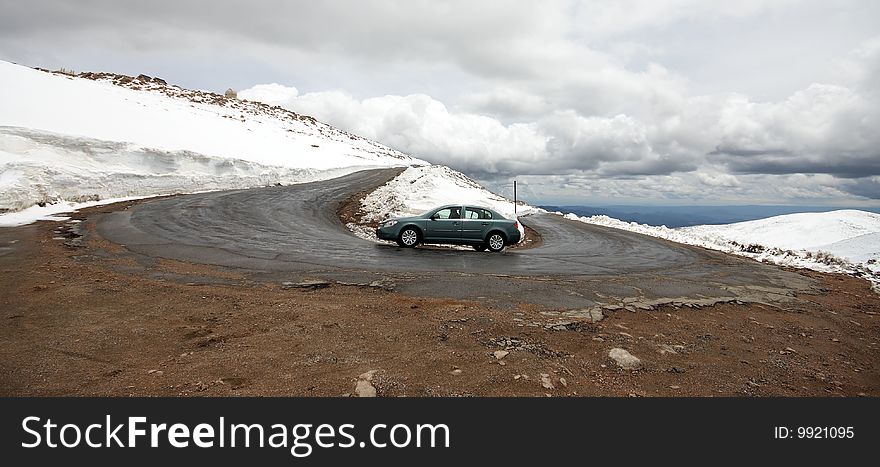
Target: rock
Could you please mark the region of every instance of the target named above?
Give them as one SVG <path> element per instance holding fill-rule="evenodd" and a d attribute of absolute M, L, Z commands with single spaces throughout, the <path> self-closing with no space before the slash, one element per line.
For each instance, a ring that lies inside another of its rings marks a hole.
<path fill-rule="evenodd" d="M 359 397 L 376 397 L 377 393 L 376 388 L 371 384 L 374 374 L 379 370 L 370 370 L 358 376 L 358 380 L 354 392 Z"/>
<path fill-rule="evenodd" d="M 602 311 L 598 306 L 594 308 L 590 308 L 579 310 L 574 310 L 562 313 L 562 316 L 573 318 L 593 323 L 597 323 L 605 317 Z"/>
<path fill-rule="evenodd" d="M 551 381 L 549 375 L 550 374 L 541 374 L 541 379 L 542 387 L 546 389 L 554 389 L 555 387 Z"/>
<path fill-rule="evenodd" d="M 462 374 L 462 370 L 456 368 L 449 373 L 453 375 L 458 375 Z"/>
<path fill-rule="evenodd" d="M 370 282 L 367 286 L 373 288 L 378 288 L 383 289 L 389 291 L 393 291 L 395 287 L 394 283 L 386 279 L 381 279 Z"/>
<path fill-rule="evenodd" d="M 602 311 L 598 309 L 591 309 L 589 313 L 590 314 L 589 318 L 593 323 L 597 323 L 602 320 L 603 320 L 605 316 L 604 315 Z"/>
<path fill-rule="evenodd" d="M 666 371 L 673 373 L 684 373 L 685 371 L 685 369 L 677 366 L 672 366 Z"/>
<path fill-rule="evenodd" d="M 633 370 L 637 370 L 642 368 L 641 360 L 634 356 L 624 349 L 618 348 L 612 348 L 609 353 L 609 357 L 619 366 L 624 369 Z"/>
<path fill-rule="evenodd" d="M 563 387 L 567 387 L 567 382 L 566 378 L 562 377 L 559 378 L 559 382 Z"/>
<path fill-rule="evenodd" d="M 355 389 L 355 394 L 359 397 L 376 397 L 377 395 L 376 389 L 369 381 L 363 380 L 358 380 Z"/>
<path fill-rule="evenodd" d="M 659 344 L 658 347 L 658 351 L 662 354 L 670 353 L 673 354 L 677 354 L 676 350 L 670 345 L 666 344 Z"/>
<path fill-rule="evenodd" d="M 300 282 L 292 282 L 286 281 L 281 283 L 283 289 L 299 288 L 310 289 L 314 290 L 328 287 L 332 284 L 328 281 L 314 280 L 308 280 Z"/>

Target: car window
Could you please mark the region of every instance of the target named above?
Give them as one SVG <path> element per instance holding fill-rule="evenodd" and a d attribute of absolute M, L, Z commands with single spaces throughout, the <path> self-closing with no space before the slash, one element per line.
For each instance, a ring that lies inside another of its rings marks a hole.
<path fill-rule="evenodd" d="M 460 208 L 456 207 L 451 208 L 445 208 L 438 211 L 435 214 L 438 218 L 443 219 L 460 219 L 461 217 L 460 212 Z"/>
<path fill-rule="evenodd" d="M 490 211 L 484 209 L 467 207 L 465 212 L 466 212 L 465 219 L 492 219 L 492 215 Z"/>

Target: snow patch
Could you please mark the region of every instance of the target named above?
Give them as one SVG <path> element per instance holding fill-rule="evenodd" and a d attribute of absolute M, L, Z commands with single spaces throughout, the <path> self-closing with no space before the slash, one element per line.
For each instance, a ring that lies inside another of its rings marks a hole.
<path fill-rule="evenodd" d="M 584 217 L 570 213 L 563 216 L 567 219 L 624 230 L 755 259 L 762 262 L 824 272 L 843 273 L 865 278 L 871 281 L 876 291 L 880 285 L 880 215 L 858 210 L 839 210 L 822 213 L 803 213 L 778 216 L 757 220 L 724 225 L 706 225 L 671 229 L 664 226 L 653 226 L 631 222 L 626 222 L 603 215 Z"/>
<path fill-rule="evenodd" d="M 24 225 L 43 220 L 54 221 L 62 221 L 69 220 L 71 217 L 60 215 L 66 213 L 70 213 L 84 208 L 121 202 L 148 198 L 162 195 L 154 195 L 152 196 L 139 196 L 116 198 L 111 198 L 93 201 L 76 203 L 62 200 L 58 201 L 53 204 L 46 204 L 42 206 L 35 205 L 20 211 L 0 215 L 0 227 L 12 227 Z"/>

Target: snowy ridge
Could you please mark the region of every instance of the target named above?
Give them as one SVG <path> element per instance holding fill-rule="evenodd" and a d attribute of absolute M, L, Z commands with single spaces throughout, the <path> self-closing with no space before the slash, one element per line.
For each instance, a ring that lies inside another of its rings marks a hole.
<path fill-rule="evenodd" d="M 16 212 L 35 205 L 65 201 L 104 200 L 111 198 L 250 187 L 274 183 L 296 183 L 330 178 L 364 168 L 421 165 L 426 163 L 380 144 L 334 128 L 312 118 L 260 103 L 237 100 L 204 91 L 186 90 L 146 76 L 132 77 L 103 73 L 83 73 L 77 76 L 46 72 L 0 61 L 0 177 L 0 212 Z"/>
<path fill-rule="evenodd" d="M 747 257 L 763 262 L 824 272 L 843 273 L 865 278 L 872 282 L 875 290 L 880 289 L 880 224 L 880 215 L 858 210 L 839 210 L 822 213 L 799 213 L 725 225 L 705 225 L 673 229 L 622 221 L 606 216 L 581 217 L 571 213 L 563 215 L 567 219 L 624 230 Z"/>
<path fill-rule="evenodd" d="M 516 219 L 513 201 L 491 192 L 463 174 L 445 166 L 433 165 L 408 168 L 398 176 L 365 197 L 361 202 L 361 222 L 357 224 L 349 223 L 348 227 L 360 237 L 372 240 L 377 240 L 371 226 L 387 218 L 412 216 L 421 214 L 437 206 L 456 203 L 477 205 L 490 208 L 510 219 Z M 544 211 L 521 203 L 516 209 L 518 216 Z"/>

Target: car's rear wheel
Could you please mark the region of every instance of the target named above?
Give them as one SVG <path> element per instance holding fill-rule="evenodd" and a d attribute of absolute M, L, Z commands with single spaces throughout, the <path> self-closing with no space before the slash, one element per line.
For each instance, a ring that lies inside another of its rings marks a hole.
<path fill-rule="evenodd" d="M 472 246 L 476 251 L 481 252 L 485 251 L 486 249 L 486 245 L 484 244 L 478 244 Z"/>
<path fill-rule="evenodd" d="M 489 250 L 493 252 L 499 252 L 503 250 L 505 245 L 505 239 L 502 234 L 497 232 L 493 232 L 488 235 L 486 242 Z"/>
<path fill-rule="evenodd" d="M 415 228 L 411 227 L 405 227 L 400 233 L 397 242 L 401 247 L 405 247 L 410 248 L 414 247 L 418 244 L 419 240 L 419 232 Z"/>

